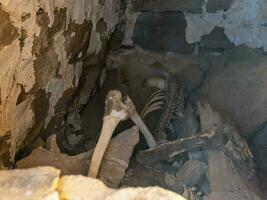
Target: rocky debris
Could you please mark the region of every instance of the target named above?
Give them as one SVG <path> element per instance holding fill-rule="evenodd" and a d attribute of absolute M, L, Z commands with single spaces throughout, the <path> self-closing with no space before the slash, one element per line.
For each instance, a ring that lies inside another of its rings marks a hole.
<path fill-rule="evenodd" d="M 114 187 L 118 187 L 121 180 L 124 176 L 125 170 L 127 169 L 130 158 L 132 155 L 133 149 L 139 140 L 139 134 L 137 131 L 133 132 L 125 131 L 112 139 L 104 156 L 103 161 L 100 168 L 99 177 L 109 186 Z M 66 154 L 61 153 L 57 151 L 53 151 L 52 149 L 57 149 L 56 143 L 52 144 L 55 148 L 50 149 L 50 151 L 40 147 L 41 148 L 36 149 L 27 157 L 17 162 L 16 165 L 17 168 L 30 168 L 40 166 L 52 166 L 57 168 L 61 170 L 61 175 L 87 175 L 93 151 L 82 153 L 76 156 L 70 156 Z M 53 139 L 54 135 L 50 138 Z"/>
<path fill-rule="evenodd" d="M 267 73 L 266 68 L 267 56 L 263 55 L 256 51 L 243 46 L 230 50 L 229 50 L 224 53 L 225 65 L 223 71 L 211 77 L 206 83 L 202 92 L 207 102 L 208 102 L 219 110 L 225 111 L 241 128 L 241 133 L 245 136 L 251 136 L 255 130 L 261 126 L 267 119 L 266 115 L 267 101 L 265 89 L 267 85 L 266 79 Z"/>
<path fill-rule="evenodd" d="M 178 0 L 180 1 L 174 0 L 167 0 L 169 1 L 161 0 L 141 0 L 142 3 L 139 4 L 141 4 L 140 9 L 142 11 L 151 11 L 155 12 L 155 11 L 159 12 L 172 11 L 178 11 L 196 13 L 200 13 L 202 12 L 202 8 L 204 1 L 205 0 Z"/>
<path fill-rule="evenodd" d="M 223 28 L 215 27 L 209 34 L 202 36 L 200 43 L 201 47 L 207 48 L 222 49 L 227 49 L 234 48 L 234 44 L 228 39 L 224 32 L 224 30 Z"/>
<path fill-rule="evenodd" d="M 4 170 L 0 171 L 0 185 L 1 199 L 6 200 L 78 200 L 121 200 L 119 199 L 128 200 L 140 200 L 138 199 L 151 200 L 157 199 L 166 200 L 185 200 L 182 196 L 158 187 L 136 188 L 127 188 L 116 190 L 107 187 L 99 180 L 83 176 L 67 176 L 59 177 L 60 170 L 50 167 L 40 167 L 24 170 Z"/>
<path fill-rule="evenodd" d="M 59 200 L 58 193 L 56 192 L 57 186 L 59 179 L 60 170 L 50 167 L 40 167 L 27 170 L 4 170 L 0 171 L 0 191 L 1 195 L 0 199 L 7 200 Z M 41 159 L 45 159 L 44 157 Z"/>
<path fill-rule="evenodd" d="M 186 22 L 183 13 L 177 12 L 149 13 L 145 12 L 140 14 L 136 22 L 135 26 L 135 30 L 132 37 L 135 44 L 143 48 L 143 49 L 150 50 L 158 52 L 173 52 L 183 54 L 192 54 L 194 50 L 194 44 L 189 44 L 186 42 L 185 35 Z"/>
<path fill-rule="evenodd" d="M 70 156 L 68 155 L 50 151 L 40 147 L 40 148 L 34 150 L 28 157 L 24 158 L 16 163 L 16 168 L 26 168 L 26 169 L 34 167 L 43 166 L 52 166 L 57 168 L 61 170 L 61 175 L 77 175 L 79 174 L 86 175 L 88 171 L 89 166 L 89 162 L 92 155 L 92 151 L 87 153 L 83 153 L 77 156 Z"/>
<path fill-rule="evenodd" d="M 189 188 L 191 188 L 197 185 L 205 175 L 205 173 L 208 167 L 205 163 L 197 160 L 190 160 L 184 163 L 184 164 L 179 170 L 176 175 L 175 183 L 173 189 L 178 192 L 184 191 L 183 190 L 184 185 Z"/>

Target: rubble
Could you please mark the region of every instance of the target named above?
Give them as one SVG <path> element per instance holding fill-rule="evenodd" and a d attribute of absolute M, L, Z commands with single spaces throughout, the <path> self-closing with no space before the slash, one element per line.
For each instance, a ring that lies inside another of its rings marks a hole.
<path fill-rule="evenodd" d="M 117 188 L 119 185 L 121 180 L 124 176 L 125 170 L 127 169 L 129 161 L 132 155 L 133 149 L 139 140 L 139 135 L 137 127 L 132 127 L 134 128 L 125 131 L 112 139 L 107 149 L 100 167 L 99 176 L 103 181 L 107 185 L 111 187 Z M 66 154 L 60 153 L 57 146 L 54 142 L 49 143 L 54 147 L 49 150 L 42 148 L 35 149 L 29 156 L 17 162 L 16 165 L 17 168 L 29 168 L 41 166 L 52 166 L 57 168 L 61 170 L 61 175 L 87 175 L 93 151 L 82 153 L 76 156 L 70 156 Z M 52 136 L 49 138 L 53 141 L 56 137 Z"/>
<path fill-rule="evenodd" d="M 179 192 L 183 191 L 183 187 L 186 186 L 187 188 L 191 188 L 197 185 L 205 175 L 206 170 L 208 169 L 208 165 L 200 161 L 194 160 L 190 160 L 184 163 L 184 164 L 179 170 L 176 175 L 175 183 L 173 187 L 174 190 L 178 192 Z"/>

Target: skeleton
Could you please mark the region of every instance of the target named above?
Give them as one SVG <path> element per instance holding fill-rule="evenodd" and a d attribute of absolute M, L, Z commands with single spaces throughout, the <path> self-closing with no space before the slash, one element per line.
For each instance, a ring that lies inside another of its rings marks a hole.
<path fill-rule="evenodd" d="M 169 76 L 165 79 L 154 77 L 150 78 L 146 80 L 145 85 L 151 87 L 155 87 L 159 89 L 148 98 L 145 104 L 141 117 L 144 119 L 150 114 L 156 111 L 161 111 L 160 118 L 153 132 L 156 139 L 160 142 L 166 140 L 173 140 L 177 139 L 179 131 L 177 130 L 178 124 L 182 121 L 183 117 L 184 105 L 184 96 L 183 91 L 179 84 L 177 79 L 173 76 Z"/>
<path fill-rule="evenodd" d="M 103 120 L 103 124 L 100 136 L 93 155 L 88 175 L 95 178 L 97 176 L 102 159 L 113 133 L 116 127 L 120 121 L 126 120 L 129 118 L 136 124 L 143 134 L 150 148 L 151 148 L 157 145 L 152 135 L 137 112 L 133 103 L 129 97 L 127 96 L 123 98 L 120 91 L 115 90 L 109 92 L 106 98 L 105 104 L 106 104 L 105 110 L 105 114 Z"/>

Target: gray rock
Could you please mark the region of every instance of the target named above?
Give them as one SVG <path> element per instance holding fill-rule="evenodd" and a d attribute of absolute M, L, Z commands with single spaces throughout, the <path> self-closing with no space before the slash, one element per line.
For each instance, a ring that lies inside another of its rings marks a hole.
<path fill-rule="evenodd" d="M 260 169 L 267 172 L 267 156 L 266 158 L 267 152 L 267 125 L 266 125 L 258 132 L 257 132 L 255 136 L 252 140 L 252 148 L 255 158 L 257 164 Z"/>
<path fill-rule="evenodd" d="M 194 111 L 191 104 L 189 103 L 188 103 L 185 109 L 184 114 L 184 122 L 179 134 L 179 138 L 184 138 L 193 136 L 197 132 L 199 128 L 199 124 L 195 115 L 194 116 Z"/>
<path fill-rule="evenodd" d="M 233 48 L 234 46 L 234 45 L 227 37 L 224 32 L 224 28 L 215 27 L 210 33 L 204 36 L 202 36 L 201 43 L 202 46 L 206 48 L 217 48 L 226 49 Z"/>
<path fill-rule="evenodd" d="M 140 14 L 137 20 L 133 37 L 133 42 L 144 49 L 149 50 L 160 52 L 174 52 L 184 54 L 192 54 L 194 50 L 194 44 L 189 44 L 186 42 L 185 35 L 186 21 L 183 13 L 178 12 L 174 13 L 175 12 L 155 13 L 145 12 Z"/>
<path fill-rule="evenodd" d="M 202 6 L 204 2 L 204 0 L 167 0 L 169 1 L 163 0 L 142 0 L 142 2 L 140 10 L 145 11 L 179 11 L 195 13 L 201 13 L 202 11 Z"/>
<path fill-rule="evenodd" d="M 208 156 L 208 166 L 209 166 L 206 174 L 210 185 L 210 191 L 223 191 L 227 192 L 244 190 L 248 189 L 246 185 L 246 183 L 239 174 L 235 167 L 233 166 L 223 152 L 216 150 L 207 150 Z"/>
<path fill-rule="evenodd" d="M 204 199 L 205 200 L 260 200 L 260 198 L 254 193 L 252 193 L 246 190 L 239 190 L 241 191 L 229 192 L 225 192 L 219 191 L 213 192 Z"/>
<path fill-rule="evenodd" d="M 210 78 L 206 83 L 202 93 L 206 97 L 206 102 L 209 102 L 217 110 L 222 110 L 232 118 L 241 127 L 242 135 L 248 136 L 267 120 L 267 95 L 266 91 L 267 85 L 267 72 L 266 68 L 267 62 L 267 56 L 261 54 L 256 51 L 243 46 L 231 50 L 227 50 L 223 56 L 225 61 L 223 70 Z M 212 67 L 216 68 L 216 64 Z"/>
<path fill-rule="evenodd" d="M 207 4 L 206 5 L 207 12 L 215 12 L 219 10 L 226 10 L 230 9 L 230 8 L 232 4 L 233 0 L 208 0 Z"/>
<path fill-rule="evenodd" d="M 208 167 L 206 164 L 200 161 L 194 160 L 189 160 L 181 167 L 176 175 L 175 184 L 173 189 L 176 191 L 180 191 L 180 193 L 183 189 L 183 185 L 185 185 L 187 187 L 192 187 L 199 183 L 202 178 L 203 178 Z"/>

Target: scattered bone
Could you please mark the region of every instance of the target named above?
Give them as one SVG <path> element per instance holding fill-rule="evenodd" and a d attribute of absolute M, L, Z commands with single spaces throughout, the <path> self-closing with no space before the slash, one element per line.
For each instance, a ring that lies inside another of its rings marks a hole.
<path fill-rule="evenodd" d="M 161 144 L 153 148 L 143 151 L 139 151 L 137 155 L 137 160 L 139 163 L 146 164 L 153 164 L 161 161 L 168 160 L 168 159 L 185 152 L 193 150 L 197 148 L 204 147 L 208 147 L 210 143 L 211 138 L 215 136 L 215 132 L 213 131 L 208 132 L 208 133 L 197 136 L 189 137 L 191 138 L 180 139 L 173 141 Z"/>
<path fill-rule="evenodd" d="M 175 183 L 173 189 L 178 192 L 181 192 L 183 188 L 183 184 L 184 185 L 191 188 L 198 184 L 204 176 L 206 171 L 208 167 L 206 164 L 200 161 L 194 160 L 190 160 L 186 162 L 185 163 L 179 170 L 176 175 Z"/>
<path fill-rule="evenodd" d="M 138 114 L 132 101 L 128 96 L 123 100 L 122 95 L 119 91 L 114 90 L 109 92 L 107 96 L 106 101 L 105 115 L 103 121 L 103 125 L 99 140 L 96 147 L 92 158 L 91 163 L 89 170 L 88 175 L 92 177 L 96 177 L 103 157 L 109 142 L 116 127 L 121 120 L 125 120 L 130 117 L 137 125 L 141 130 L 145 137 L 149 146 L 152 147 L 156 145 L 156 143 L 153 137 L 150 132 L 147 128 Z"/>
<path fill-rule="evenodd" d="M 7 200 L 59 200 L 58 193 L 57 195 L 56 188 L 58 183 L 60 171 L 54 168 L 50 167 L 38 167 L 40 168 L 35 168 L 28 170 L 0 170 L 0 195 L 1 193 L 0 199 Z"/>

